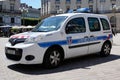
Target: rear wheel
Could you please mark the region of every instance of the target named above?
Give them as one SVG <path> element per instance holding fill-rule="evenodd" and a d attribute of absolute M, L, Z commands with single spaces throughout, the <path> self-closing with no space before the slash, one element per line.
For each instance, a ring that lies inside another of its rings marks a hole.
<path fill-rule="evenodd" d="M 109 56 L 111 51 L 111 47 L 110 43 L 107 42 L 103 44 L 100 54 L 100 56 L 104 57 Z"/>
<path fill-rule="evenodd" d="M 44 59 L 43 63 L 44 67 L 49 68 L 53 68 L 58 67 L 61 63 L 62 59 L 63 60 L 62 56 L 61 51 L 55 48 L 51 48 L 53 49 L 49 49 L 46 53 L 44 57 Z"/>

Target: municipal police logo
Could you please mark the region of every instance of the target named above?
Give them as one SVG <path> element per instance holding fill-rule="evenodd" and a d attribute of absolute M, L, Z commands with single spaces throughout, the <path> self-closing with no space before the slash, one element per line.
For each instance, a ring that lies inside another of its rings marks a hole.
<path fill-rule="evenodd" d="M 72 43 L 72 37 L 67 37 L 67 41 L 68 45 L 71 45 Z"/>

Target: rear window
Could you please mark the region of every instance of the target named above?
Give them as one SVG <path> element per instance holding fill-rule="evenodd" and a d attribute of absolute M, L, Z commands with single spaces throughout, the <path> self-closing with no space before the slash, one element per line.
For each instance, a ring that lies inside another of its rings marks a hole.
<path fill-rule="evenodd" d="M 98 18 L 89 17 L 88 20 L 89 28 L 91 32 L 100 31 L 101 30 L 100 25 Z"/>
<path fill-rule="evenodd" d="M 100 18 L 103 28 L 103 30 L 110 30 L 110 26 L 107 20 L 103 18 Z"/>

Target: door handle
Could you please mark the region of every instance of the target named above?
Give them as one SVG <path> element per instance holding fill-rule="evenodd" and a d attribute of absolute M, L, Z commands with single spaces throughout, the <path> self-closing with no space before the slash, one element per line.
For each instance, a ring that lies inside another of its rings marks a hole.
<path fill-rule="evenodd" d="M 94 35 L 89 36 L 92 37 L 94 37 Z"/>
<path fill-rule="evenodd" d="M 90 38 L 88 36 L 84 36 L 84 38 Z"/>

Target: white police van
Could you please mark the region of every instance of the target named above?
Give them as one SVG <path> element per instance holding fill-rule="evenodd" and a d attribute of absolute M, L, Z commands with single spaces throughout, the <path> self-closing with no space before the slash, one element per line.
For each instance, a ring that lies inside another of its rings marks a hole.
<path fill-rule="evenodd" d="M 106 56 L 110 55 L 110 53 L 112 46 L 112 36 L 111 27 L 108 19 L 107 16 L 94 14 L 84 13 L 70 13 L 66 14 L 62 14 L 49 17 L 40 22 L 31 32 L 27 32 L 19 34 L 14 35 L 10 37 L 9 41 L 6 45 L 5 49 L 5 53 L 7 58 L 16 62 L 16 63 L 23 64 L 42 64 L 46 67 L 52 68 L 55 67 L 59 66 L 61 62 L 65 59 L 79 56 L 94 53 L 98 53 L 98 51 L 101 56 Z"/>

